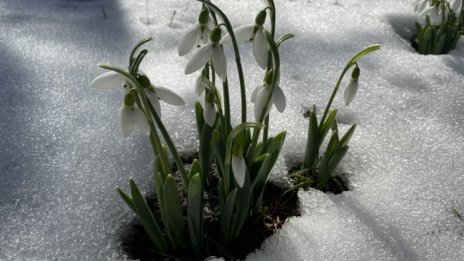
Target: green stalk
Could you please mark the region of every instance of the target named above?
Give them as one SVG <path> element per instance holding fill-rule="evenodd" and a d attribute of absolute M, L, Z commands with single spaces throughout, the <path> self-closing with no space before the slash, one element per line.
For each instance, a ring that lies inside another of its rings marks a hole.
<path fill-rule="evenodd" d="M 230 22 L 225 14 L 215 5 L 208 1 L 204 0 L 197 0 L 206 5 L 215 12 L 217 12 L 221 17 L 231 38 L 235 55 L 235 57 L 238 73 L 240 85 L 241 95 L 241 107 L 242 111 L 241 115 L 242 119 L 242 123 L 246 122 L 247 117 L 246 94 L 246 90 L 240 56 L 237 42 Z M 226 109 L 227 112 L 227 106 Z"/>
<path fill-rule="evenodd" d="M 345 67 L 336 83 L 335 87 L 332 93 L 328 103 L 326 107 L 322 118 L 319 124 L 323 124 L 328 113 L 330 109 L 331 105 L 338 90 L 342 80 L 347 71 L 361 58 L 367 54 L 374 51 L 378 50 L 381 46 L 377 44 L 376 44 L 362 50 L 353 56 L 350 61 L 349 61 Z"/>

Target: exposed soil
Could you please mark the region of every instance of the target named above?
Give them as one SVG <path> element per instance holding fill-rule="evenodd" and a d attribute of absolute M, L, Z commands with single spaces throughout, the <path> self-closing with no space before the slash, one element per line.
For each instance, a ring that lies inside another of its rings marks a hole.
<path fill-rule="evenodd" d="M 265 239 L 273 234 L 281 228 L 287 218 L 300 215 L 299 203 L 296 191 L 289 191 L 272 183 L 268 183 L 265 189 L 263 197 L 263 215 L 245 224 L 239 237 L 228 246 L 221 246 L 218 244 L 220 236 L 219 210 L 219 201 L 217 197 L 217 189 L 218 175 L 213 169 L 209 179 L 204 198 L 204 215 L 205 233 L 208 238 L 208 256 L 220 256 L 228 260 L 239 260 L 243 259 L 250 253 L 260 248 Z M 198 260 L 197 256 L 190 250 L 178 250 L 174 253 L 161 253 L 154 250 L 155 248 L 137 217 L 134 216 L 133 220 L 126 227 L 122 228 L 122 246 L 123 250 L 130 258 L 142 260 Z M 147 199 L 148 204 L 152 210 L 157 220 L 161 220 L 155 195 L 151 194 Z M 191 155 L 183 158 L 186 163 L 191 162 L 195 155 Z M 185 208 L 185 202 L 182 202 Z"/>

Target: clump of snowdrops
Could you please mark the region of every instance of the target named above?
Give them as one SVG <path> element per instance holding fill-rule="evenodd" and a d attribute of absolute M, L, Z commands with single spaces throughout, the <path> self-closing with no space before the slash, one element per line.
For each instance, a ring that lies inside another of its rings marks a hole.
<path fill-rule="evenodd" d="M 186 250 L 195 253 L 199 259 L 209 255 L 211 247 L 222 250 L 232 243 L 242 231 L 244 224 L 258 220 L 263 213 L 262 204 L 263 192 L 274 164 L 278 157 L 286 135 L 285 130 L 272 137 L 268 133 L 269 113 L 273 104 L 281 113 L 286 107 L 285 95 L 279 86 L 280 72 L 280 59 L 278 46 L 293 35 L 285 35 L 275 40 L 275 7 L 272 0 L 257 13 L 255 22 L 233 29 L 226 15 L 211 2 L 200 0 L 202 7 L 196 25 L 182 37 L 178 46 L 178 52 L 181 56 L 192 53 L 185 69 L 185 74 L 198 73 L 194 91 L 204 101 L 195 103 L 196 119 L 199 139 L 198 158 L 189 166 L 185 166 L 162 120 L 160 101 L 179 106 L 184 104 L 182 98 L 167 88 L 157 86 L 139 67 L 149 50 L 140 48 L 152 38 L 144 39 L 136 45 L 130 54 L 128 70 L 102 63 L 100 67 L 109 71 L 99 76 L 91 83 L 92 87 L 104 89 L 124 87 L 125 93 L 119 115 L 122 134 L 125 138 L 137 127 L 149 137 L 154 153 L 153 175 L 155 192 L 161 218 L 156 220 L 134 180 L 130 178 L 130 194 L 117 187 L 118 193 L 131 209 L 135 212 L 158 252 L 169 253 L 180 250 Z M 263 69 L 263 77 L 250 98 L 254 108 L 253 121 L 248 119 L 247 111 L 248 101 L 238 45 L 247 42 L 252 43 L 254 56 L 259 67 Z M 238 87 L 229 85 L 227 63 L 223 48 L 231 48 L 234 52 L 241 96 L 241 122 L 233 127 L 231 120 L 229 89 Z M 217 192 L 206 197 L 219 199 L 219 231 L 205 227 L 204 215 L 205 193 Z M 172 172 L 169 154 L 173 159 L 178 171 Z M 207 189 L 217 183 L 217 189 Z M 211 181 L 218 178 L 216 183 Z"/>
<path fill-rule="evenodd" d="M 363 56 L 379 49 L 381 45 L 373 45 L 364 49 L 353 56 L 346 65 L 335 85 L 334 89 L 324 110 L 322 117 L 318 121 L 315 105 L 309 114 L 309 120 L 308 135 L 304 160 L 300 170 L 290 174 L 291 177 L 294 181 L 293 189 L 313 187 L 322 190 L 326 190 L 328 182 L 334 175 L 334 171 L 346 154 L 349 148 L 348 144 L 356 128 L 356 124 L 353 124 L 344 135 L 340 137 L 337 121 L 337 109 L 330 109 L 344 77 L 347 73 L 351 72 L 351 76 L 347 85 L 344 91 L 344 101 L 346 106 L 349 106 L 353 100 L 357 92 L 359 83 L 359 79 L 361 71 L 358 62 Z M 325 139 L 330 131 L 331 135 L 328 143 L 326 149 L 321 151 L 321 147 Z"/>
<path fill-rule="evenodd" d="M 414 9 L 419 15 L 421 22 L 416 22 L 417 35 L 413 38 L 413 44 L 419 53 L 424 54 L 444 54 L 455 48 L 461 34 L 464 23 L 462 14 L 463 9 L 462 0 L 415 0 L 414 5 Z"/>
<path fill-rule="evenodd" d="M 173 253 L 186 250 L 193 253 L 200 259 L 207 257 L 213 248 L 229 259 L 227 248 L 241 234 L 245 224 L 256 222 L 263 216 L 263 193 L 272 169 L 279 155 L 286 135 L 285 130 L 274 136 L 269 135 L 269 114 L 273 105 L 280 113 L 286 108 L 286 99 L 280 84 L 280 63 L 279 46 L 294 35 L 287 34 L 275 39 L 276 12 L 273 0 L 267 0 L 265 5 L 252 23 L 233 29 L 227 17 L 217 6 L 206 0 L 198 0 L 203 4 L 196 23 L 180 40 L 177 51 L 180 56 L 191 54 L 185 69 L 185 74 L 199 73 L 195 85 L 195 92 L 202 101 L 195 104 L 195 111 L 199 142 L 198 156 L 189 167 L 182 160 L 161 118 L 161 101 L 177 106 L 185 105 L 183 99 L 168 88 L 157 86 L 139 67 L 149 50 L 141 48 L 152 38 L 147 38 L 136 44 L 129 56 L 129 65 L 127 70 L 109 64 L 100 64 L 100 67 L 109 71 L 94 79 L 90 86 L 102 89 L 123 88 L 125 93 L 119 115 L 122 134 L 126 138 L 137 127 L 149 137 L 154 156 L 153 172 L 154 186 L 159 214 L 157 219 L 133 179 L 129 179 L 130 193 L 117 188 L 119 195 L 136 214 L 154 245 L 157 253 Z M 336 118 L 337 111 L 330 108 L 344 75 L 351 70 L 351 79 L 345 91 L 345 103 L 350 104 L 357 90 L 360 71 L 357 61 L 363 56 L 381 47 L 375 44 L 354 55 L 341 74 L 319 123 L 314 109 L 310 115 L 307 145 L 302 173 L 309 173 L 311 179 L 324 186 L 336 167 L 348 150 L 347 144 L 355 129 L 355 125 L 339 140 Z M 248 121 L 246 88 L 238 44 L 247 42 L 252 44 L 254 57 L 258 66 L 263 70 L 263 76 L 250 96 L 251 103 L 254 107 L 254 118 Z M 224 48 L 232 48 L 236 64 L 241 101 L 241 123 L 232 126 L 229 92 L 228 70 Z M 218 231 L 205 226 L 205 198 L 217 198 L 219 202 Z M 327 150 L 320 154 L 320 147 L 329 130 L 333 130 Z M 174 161 L 177 171 L 171 169 L 170 157 Z"/>

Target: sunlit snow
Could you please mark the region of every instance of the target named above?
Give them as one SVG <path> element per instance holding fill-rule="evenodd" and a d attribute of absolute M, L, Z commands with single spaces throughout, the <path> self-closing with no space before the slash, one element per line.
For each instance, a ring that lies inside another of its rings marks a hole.
<path fill-rule="evenodd" d="M 358 124 L 349 151 L 337 171 L 347 173 L 352 190 L 336 196 L 315 191 L 299 192 L 304 215 L 290 219 L 280 231 L 266 240 L 262 248 L 248 256 L 247 260 L 462 260 L 464 253 L 464 224 L 452 209 L 464 213 L 464 44 L 461 39 L 456 49 L 444 56 L 418 55 L 408 41 L 414 30 L 413 8 L 409 0 L 277 0 L 277 36 L 292 32 L 296 37 L 281 46 L 282 73 L 280 85 L 287 96 L 287 109 L 281 114 L 275 108 L 271 112 L 271 133 L 286 129 L 288 133 L 281 159 L 274 169 L 273 180 L 283 181 L 289 165 L 303 158 L 308 123 L 302 114 L 314 104 L 321 110 L 328 99 L 339 73 L 352 55 L 363 48 L 377 42 L 384 47 L 360 60 L 361 74 L 357 96 L 349 107 L 344 107 L 342 91 L 335 99 L 334 106 L 339 107 L 340 128 L 344 133 L 353 122 Z M 192 0 L 160 1 L 112 0 L 2 0 L 0 7 L 0 260 L 127 260 L 121 249 L 120 232 L 135 217 L 113 189 L 116 185 L 127 188 L 129 175 L 133 177 L 145 192 L 151 189 L 151 152 L 146 136 L 139 131 L 124 140 L 119 129 L 118 112 L 123 100 L 123 90 L 96 90 L 89 87 L 91 80 L 104 71 L 95 65 L 102 61 L 126 68 L 131 47 L 143 37 L 152 36 L 155 40 L 148 44 L 149 53 L 142 66 L 154 84 L 171 88 L 184 98 L 187 106 L 177 107 L 163 104 L 163 120 L 181 152 L 192 152 L 197 144 L 193 110 L 196 97 L 194 91 L 197 74 L 185 76 L 184 69 L 189 57 L 177 57 L 177 43 L 182 34 L 194 26 L 201 4 Z M 264 3 L 257 0 L 225 1 L 213 1 L 223 9 L 235 26 L 250 24 Z M 242 49 L 248 100 L 253 89 L 262 82 L 262 71 L 255 62 L 251 45 L 243 44 Z M 239 87 L 230 47 L 226 51 L 231 89 L 233 122 L 239 121 Z M 252 119 L 253 109 L 250 103 L 248 114 Z"/>

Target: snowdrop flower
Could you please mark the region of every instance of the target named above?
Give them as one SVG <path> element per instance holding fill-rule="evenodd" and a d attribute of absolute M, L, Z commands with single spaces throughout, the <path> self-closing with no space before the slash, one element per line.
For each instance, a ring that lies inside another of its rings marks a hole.
<path fill-rule="evenodd" d="M 453 11 L 456 16 L 459 16 L 461 12 L 462 4 L 462 0 L 452 0 L 450 4 L 450 7 L 452 11 Z"/>
<path fill-rule="evenodd" d="M 234 30 L 234 34 L 238 43 L 253 42 L 253 52 L 255 59 L 260 67 L 264 70 L 267 66 L 268 62 L 268 55 L 269 49 L 265 34 L 263 25 L 265 21 L 266 17 L 266 10 L 261 10 L 256 17 L 254 24 L 241 26 L 235 29 Z M 226 35 L 221 41 L 221 43 L 226 44 L 231 43 L 231 39 L 230 35 Z"/>
<path fill-rule="evenodd" d="M 359 67 L 356 66 L 353 70 L 351 78 L 344 92 L 344 99 L 346 106 L 349 106 L 356 94 L 358 89 L 358 81 L 360 73 L 360 71 Z"/>
<path fill-rule="evenodd" d="M 216 119 L 216 110 L 214 104 L 214 95 L 212 92 L 208 92 L 210 93 L 205 97 L 205 107 L 203 111 L 203 117 L 206 123 L 211 127 L 213 127 Z"/>
<path fill-rule="evenodd" d="M 146 118 L 144 114 L 135 104 L 135 99 L 130 92 L 125 95 L 124 102 L 121 108 L 119 113 L 120 127 L 124 138 L 127 138 L 133 131 L 136 125 L 145 135 L 150 135 L 150 128 Z"/>
<path fill-rule="evenodd" d="M 258 122 L 264 108 L 264 104 L 271 91 L 272 69 L 267 73 L 265 81 L 254 90 L 251 97 L 251 102 L 255 104 L 254 111 L 255 117 L 255 121 Z M 268 115 L 273 104 L 275 105 L 278 111 L 282 113 L 285 109 L 286 105 L 286 99 L 285 95 L 283 91 L 278 84 L 280 80 L 279 78 L 276 85 L 266 112 L 265 115 L 266 117 Z"/>
<path fill-rule="evenodd" d="M 204 93 L 205 89 L 211 90 L 215 88 L 214 87 L 211 81 L 208 79 L 202 74 L 197 78 L 195 88 L 195 92 L 197 96 L 201 96 Z"/>
<path fill-rule="evenodd" d="M 199 47 L 201 43 L 207 43 L 211 30 L 212 21 L 209 16 L 209 12 L 207 8 L 206 8 L 201 11 L 198 19 L 198 23 L 190 30 L 186 32 L 179 42 L 178 47 L 178 52 L 179 56 L 183 56 L 187 54 L 196 47 Z"/>
<path fill-rule="evenodd" d="M 243 157 L 240 149 L 238 145 L 236 144 L 235 144 L 233 149 L 232 162 L 231 160 L 232 171 L 235 179 L 239 187 L 242 188 L 244 184 L 245 180 L 246 172 L 247 168 L 246 167 L 246 163 Z"/>
<path fill-rule="evenodd" d="M 205 45 L 197 49 L 187 64 L 185 70 L 185 74 L 190 74 L 200 69 L 210 60 L 212 60 L 217 75 L 225 82 L 227 78 L 227 67 L 225 55 L 222 46 L 219 42 L 221 35 L 221 31 L 219 27 L 216 27 L 212 32 L 210 37 L 210 41 Z"/>

